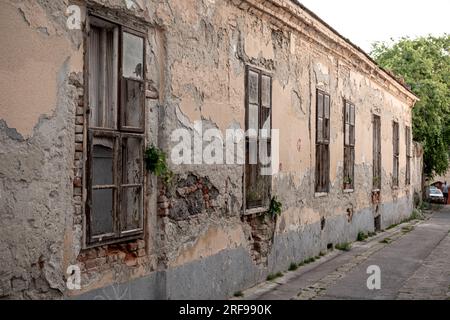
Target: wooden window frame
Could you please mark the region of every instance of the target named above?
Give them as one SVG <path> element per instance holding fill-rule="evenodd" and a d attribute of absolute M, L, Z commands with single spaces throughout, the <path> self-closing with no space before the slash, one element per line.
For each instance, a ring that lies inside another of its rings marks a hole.
<path fill-rule="evenodd" d="M 393 121 L 393 133 L 392 137 L 393 147 L 393 165 L 392 180 L 392 184 L 394 188 L 399 186 L 399 157 L 400 153 L 399 146 L 399 124 L 397 121 Z"/>
<path fill-rule="evenodd" d="M 110 19 L 88 9 L 86 21 L 86 27 L 85 42 L 86 46 L 85 59 L 85 69 L 86 111 L 85 123 L 87 130 L 86 169 L 85 173 L 87 180 L 86 185 L 85 220 L 84 247 L 89 248 L 109 244 L 120 243 L 144 238 L 146 221 L 145 214 L 145 180 L 143 154 L 145 142 L 145 106 L 146 62 L 146 51 L 147 37 L 144 30 L 137 30 L 125 25 L 121 22 Z M 103 24 L 107 26 L 115 25 L 119 31 L 117 54 L 118 56 L 116 64 L 117 82 L 116 86 L 117 90 L 115 117 L 115 128 L 95 127 L 90 127 L 89 82 L 89 65 L 90 25 L 97 25 L 101 28 Z M 123 59 L 123 35 L 124 31 L 143 38 L 143 65 L 141 87 L 142 100 L 140 106 L 141 113 L 140 128 L 127 127 L 122 125 L 123 121 L 124 108 L 122 100 L 123 91 L 122 87 Z M 113 170 L 114 185 L 109 186 L 93 186 L 93 145 L 95 137 L 104 137 L 114 139 Z M 91 230 L 92 216 L 92 190 L 110 187 L 114 189 L 112 210 L 113 232 L 102 235 L 93 235 Z M 141 173 L 139 183 L 130 185 L 122 183 L 124 178 L 122 171 L 122 156 L 125 138 L 133 137 L 140 140 L 140 150 L 141 158 L 139 169 Z M 121 221 L 124 215 L 121 209 L 124 188 L 140 188 L 140 200 L 139 227 L 132 230 L 122 230 Z"/>
<path fill-rule="evenodd" d="M 355 156 L 356 134 L 355 130 L 356 124 L 356 108 L 354 104 L 348 100 L 344 99 L 343 118 L 344 147 L 344 164 L 343 168 L 344 190 L 346 191 L 350 190 L 354 190 L 355 186 L 354 180 L 355 178 L 354 167 L 355 169 Z M 347 183 L 345 181 L 349 178 L 351 181 Z M 350 131 L 351 132 L 347 132 L 347 126 Z M 347 109 L 349 114 L 347 118 Z M 351 120 L 353 116 L 353 124 Z M 348 141 L 346 139 L 348 133 Z M 350 187 L 346 187 L 347 184 Z"/>
<path fill-rule="evenodd" d="M 315 178 L 315 193 L 329 193 L 330 187 L 330 150 L 331 128 L 331 98 L 329 94 L 317 88 L 316 93 L 316 149 L 315 151 L 316 155 Z M 322 96 L 322 117 L 320 116 L 319 109 L 319 97 Z M 328 98 L 328 118 L 326 118 L 325 102 Z M 322 119 L 322 125 L 319 131 L 319 123 Z M 321 136 L 318 135 L 321 130 Z"/>
<path fill-rule="evenodd" d="M 249 128 L 249 107 L 250 103 L 249 94 L 249 73 L 252 72 L 258 74 L 258 127 L 260 131 L 262 126 L 262 111 L 263 107 L 262 98 L 262 77 L 264 76 L 270 78 L 270 123 L 270 130 L 272 130 L 273 114 L 273 97 L 272 99 L 273 83 L 272 74 L 252 66 L 246 65 L 245 82 L 245 123 L 246 133 Z M 247 133 L 245 136 L 245 161 L 243 179 L 243 214 L 246 215 L 262 213 L 268 210 L 270 205 L 270 201 L 272 194 L 272 176 L 264 176 L 268 181 L 268 199 L 263 199 L 262 202 L 267 201 L 267 205 L 256 206 L 249 208 L 247 206 L 247 177 L 246 173 L 248 164 L 248 147 L 250 139 Z M 271 140 L 272 138 L 271 131 L 268 138 L 262 138 L 259 130 L 256 137 L 257 141 L 256 146 L 258 155 L 256 168 L 258 176 L 260 175 L 261 169 L 261 165 L 259 161 L 259 145 L 261 140 L 268 140 L 268 146 L 272 147 Z"/>
<path fill-rule="evenodd" d="M 381 116 L 373 114 L 372 122 L 373 130 L 373 137 L 372 141 L 373 147 L 373 188 L 375 192 L 381 190 L 382 182 L 382 165 L 381 142 Z"/>
<path fill-rule="evenodd" d="M 405 181 L 405 185 L 407 186 L 411 185 L 411 161 L 412 157 L 411 148 L 411 137 L 412 139 L 411 131 L 411 127 L 409 126 L 405 126 L 405 130 L 406 148 L 406 164 Z"/>

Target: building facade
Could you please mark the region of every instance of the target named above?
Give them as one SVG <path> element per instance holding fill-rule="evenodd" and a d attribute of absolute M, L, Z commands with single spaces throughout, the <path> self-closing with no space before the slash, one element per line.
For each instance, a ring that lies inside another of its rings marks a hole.
<path fill-rule="evenodd" d="M 55 1 L 7 0 L 0 3 L 1 29 L 0 63 L 2 99 L 0 110 L 0 298 L 40 299 L 49 298 L 84 299 L 207 299 L 226 298 L 265 279 L 268 274 L 286 270 L 292 262 L 300 262 L 339 244 L 355 241 L 358 233 L 381 230 L 410 216 L 421 181 L 421 155 L 411 136 L 411 112 L 417 97 L 361 51 L 302 5 L 290 0 L 135 0 Z M 161 159 L 160 149 L 166 153 L 170 176 L 159 166 L 159 177 L 147 168 L 146 156 Z M 227 130 L 245 130 L 245 137 L 228 139 Z M 263 154 L 249 152 L 264 145 L 271 161 L 263 163 Z M 238 145 L 245 146 L 239 159 Z M 229 149 L 236 151 L 227 160 Z"/>

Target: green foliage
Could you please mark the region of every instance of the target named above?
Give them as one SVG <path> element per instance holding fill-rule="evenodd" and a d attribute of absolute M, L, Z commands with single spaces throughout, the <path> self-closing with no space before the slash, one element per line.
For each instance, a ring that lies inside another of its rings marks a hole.
<path fill-rule="evenodd" d="M 313 256 L 312 258 L 307 259 L 302 263 L 306 264 L 309 264 L 315 262 L 316 260 Z"/>
<path fill-rule="evenodd" d="M 289 268 L 288 271 L 295 271 L 297 270 L 299 266 L 295 263 L 291 263 Z"/>
<path fill-rule="evenodd" d="M 278 201 L 276 196 L 272 198 L 271 201 L 268 213 L 273 217 L 275 217 L 281 215 L 282 211 L 282 203 Z"/>
<path fill-rule="evenodd" d="M 342 251 L 350 251 L 351 249 L 351 244 L 349 243 L 344 243 L 336 245 L 336 249 Z"/>
<path fill-rule="evenodd" d="M 167 164 L 166 155 L 162 150 L 152 145 L 145 150 L 144 158 L 146 165 L 147 170 L 151 172 L 157 176 L 163 178 L 166 183 L 168 183 L 172 180 L 173 176 L 173 172 L 169 168 Z"/>
<path fill-rule="evenodd" d="M 450 35 L 446 34 L 440 37 L 427 36 L 415 39 L 403 38 L 390 45 L 384 42 L 378 42 L 373 45 L 372 56 L 381 66 L 397 75 L 401 76 L 414 93 L 421 99 L 413 110 L 413 139 L 424 144 L 424 169 L 426 176 L 443 175 L 447 170 L 449 163 L 450 129 Z"/>
<path fill-rule="evenodd" d="M 270 274 L 268 275 L 266 280 L 268 281 L 272 281 L 278 278 L 283 277 L 283 273 L 281 272 L 279 272 L 275 274 Z"/>
<path fill-rule="evenodd" d="M 424 220 L 425 218 L 425 217 L 423 213 L 420 209 L 416 208 L 414 209 L 413 210 L 413 211 L 411 215 L 411 220 Z"/>
<path fill-rule="evenodd" d="M 366 240 L 368 237 L 368 235 L 363 232 L 359 232 L 357 237 L 357 241 L 361 242 Z"/>
<path fill-rule="evenodd" d="M 242 291 L 239 291 L 234 293 L 234 297 L 240 298 L 238 297 L 244 297 L 244 295 Z"/>

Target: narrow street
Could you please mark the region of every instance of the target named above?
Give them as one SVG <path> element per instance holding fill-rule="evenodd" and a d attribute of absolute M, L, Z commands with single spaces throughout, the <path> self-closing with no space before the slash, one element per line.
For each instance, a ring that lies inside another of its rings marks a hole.
<path fill-rule="evenodd" d="M 349 252 L 334 251 L 315 262 L 302 267 L 295 271 L 286 273 L 283 277 L 259 285 L 244 292 L 244 299 L 269 300 L 351 299 L 400 299 L 404 300 L 425 299 L 443 300 L 450 299 L 450 207 L 448 206 L 429 215 L 425 221 L 414 221 L 401 224 L 363 242 L 355 242 Z M 368 266 L 379 266 L 381 273 L 381 290 L 369 290 L 367 286 L 367 279 L 372 275 L 367 273 Z"/>

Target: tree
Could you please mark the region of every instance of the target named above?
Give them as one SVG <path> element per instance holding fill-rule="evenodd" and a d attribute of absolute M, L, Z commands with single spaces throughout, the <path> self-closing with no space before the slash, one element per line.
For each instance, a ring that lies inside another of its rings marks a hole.
<path fill-rule="evenodd" d="M 411 89 L 421 100 L 413 110 L 413 132 L 414 140 L 422 143 L 424 147 L 424 170 L 426 175 L 431 177 L 436 174 L 440 175 L 445 173 L 449 166 L 450 130 L 450 56 L 449 52 L 450 46 L 450 35 L 446 34 L 440 37 L 427 36 L 415 39 L 403 38 L 392 44 L 381 42 L 374 43 L 371 55 L 380 65 L 389 71 L 401 77 Z"/>

